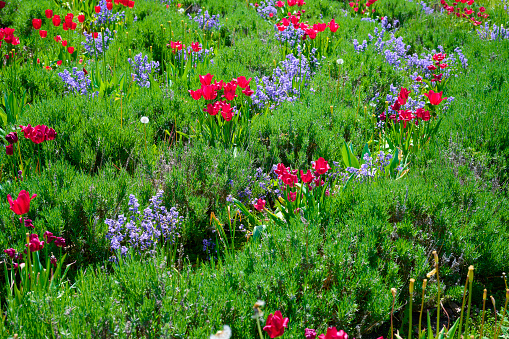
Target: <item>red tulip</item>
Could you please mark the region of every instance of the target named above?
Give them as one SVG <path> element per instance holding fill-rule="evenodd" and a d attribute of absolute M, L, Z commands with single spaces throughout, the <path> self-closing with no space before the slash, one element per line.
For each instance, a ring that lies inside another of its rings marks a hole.
<path fill-rule="evenodd" d="M 85 15 L 81 14 L 82 15 L 78 15 L 78 20 L 81 24 L 82 23 L 85 21 Z"/>
<path fill-rule="evenodd" d="M 321 156 L 318 160 L 317 159 L 313 165 L 313 170 L 314 168 L 316 172 L 321 175 L 326 173 L 330 168 L 327 161 L 322 157 Z"/>
<path fill-rule="evenodd" d="M 74 16 L 74 14 L 72 13 L 68 13 L 66 16 L 66 18 L 69 17 L 71 21 L 73 20 Z"/>
<path fill-rule="evenodd" d="M 199 42 L 194 42 L 196 43 L 191 43 L 192 50 L 195 52 L 199 52 L 202 48 L 200 46 Z"/>
<path fill-rule="evenodd" d="M 254 92 L 248 85 L 243 91 L 242 89 L 242 93 L 249 97 L 253 94 L 254 94 Z"/>
<path fill-rule="evenodd" d="M 72 24 L 70 28 L 73 30 L 75 30 L 77 28 L 77 24 L 74 22 L 72 22 Z"/>
<path fill-rule="evenodd" d="M 100 13 L 101 11 L 101 7 L 99 6 L 95 6 L 94 9 L 96 13 Z"/>
<path fill-rule="evenodd" d="M 42 22 L 42 20 L 40 19 L 33 19 L 32 22 L 33 28 L 37 30 L 41 28 Z"/>
<path fill-rule="evenodd" d="M 221 108 L 221 114 L 223 118 L 227 121 L 231 121 L 233 117 L 233 111 L 231 106 L 229 103 L 221 102 L 222 103 Z"/>
<path fill-rule="evenodd" d="M 319 32 L 321 32 L 325 31 L 325 30 L 327 26 L 327 24 L 325 23 L 317 23 L 313 25 L 313 29 Z"/>
<path fill-rule="evenodd" d="M 317 31 L 313 29 L 309 29 L 305 31 L 306 33 L 310 38 L 311 39 L 315 39 L 317 35 Z"/>
<path fill-rule="evenodd" d="M 410 91 L 409 91 L 405 88 L 401 88 L 398 98 L 398 100 L 401 105 L 405 105 L 408 99 Z"/>
<path fill-rule="evenodd" d="M 255 204 L 253 204 L 254 208 L 258 211 L 262 211 L 265 207 L 266 201 L 260 198 L 259 198 Z M 272 316 L 271 314 L 269 317 Z M 278 310 L 277 312 L 279 312 Z M 265 328 L 264 329 L 265 331 Z"/>
<path fill-rule="evenodd" d="M 209 115 L 215 116 L 219 112 L 220 108 L 218 105 L 212 104 L 208 104 L 206 109 L 203 109 L 203 111 L 209 113 Z"/>
<path fill-rule="evenodd" d="M 212 100 L 216 99 L 217 95 L 217 93 L 216 89 L 214 85 L 210 85 L 206 86 L 202 86 L 202 88 L 201 88 L 203 96 L 205 100 Z"/>
<path fill-rule="evenodd" d="M 329 24 L 329 27 L 331 32 L 334 33 L 338 30 L 339 26 L 337 23 L 336 24 L 333 18 Z"/>
<path fill-rule="evenodd" d="M 318 339 L 348 339 L 348 336 L 343 330 L 337 331 L 336 327 L 331 327 L 327 329 L 327 332 L 328 333 L 319 335 Z"/>
<path fill-rule="evenodd" d="M 266 324 L 263 329 L 263 330 L 267 332 L 270 338 L 274 338 L 282 336 L 284 334 L 284 330 L 288 325 L 289 319 L 287 318 L 283 318 L 283 317 L 280 311 L 279 310 L 275 312 L 273 313 L 275 314 L 269 314 L 268 318 L 267 319 Z"/>
<path fill-rule="evenodd" d="M 244 88 L 244 90 L 249 84 L 252 78 L 247 79 L 243 76 L 241 76 L 236 79 L 235 79 L 239 87 Z"/>
<path fill-rule="evenodd" d="M 276 4 L 276 7 L 281 7 L 279 8 L 284 7 L 284 3 L 282 1 L 278 1 Z"/>
<path fill-rule="evenodd" d="M 60 35 L 58 35 L 54 37 L 54 39 L 57 43 L 58 42 L 62 41 L 62 39 Z"/>
<path fill-rule="evenodd" d="M 62 27 L 64 29 L 62 30 L 67 31 L 69 28 L 65 22 L 62 24 Z"/>
<path fill-rule="evenodd" d="M 58 60 L 60 61 L 57 61 L 57 65 L 60 66 L 62 65 L 62 60 Z"/>
<path fill-rule="evenodd" d="M 39 251 L 44 248 L 44 241 L 41 242 L 39 239 L 37 234 L 31 234 L 29 240 L 29 244 L 24 245 L 29 248 L 30 252 L 35 252 Z"/>
<path fill-rule="evenodd" d="M 7 196 L 7 198 L 10 205 L 10 209 L 15 213 L 18 215 L 22 215 L 28 213 L 28 212 L 30 208 L 30 201 L 34 199 L 37 195 L 35 193 L 31 198 L 29 194 L 26 190 L 21 190 L 18 195 L 18 198 L 14 201 L 9 193 Z"/>
<path fill-rule="evenodd" d="M 67 49 L 69 54 L 73 54 L 75 49 L 75 48 L 71 46 L 72 47 L 68 47 L 68 49 Z"/>
<path fill-rule="evenodd" d="M 107 2 L 106 7 L 107 5 L 107 9 L 111 11 L 113 8 L 113 3 L 111 2 Z"/>
<path fill-rule="evenodd" d="M 202 91 L 203 90 L 199 89 L 195 91 L 189 90 L 190 95 L 191 95 L 194 100 L 199 100 L 202 96 Z"/>
<path fill-rule="evenodd" d="M 304 1 L 305 0 L 297 0 L 297 3 L 298 7 L 301 7 L 306 4 Z"/>
<path fill-rule="evenodd" d="M 49 130 L 47 126 L 43 125 L 38 125 L 33 128 L 32 128 L 31 132 L 28 136 L 30 140 L 36 144 L 39 144 L 46 140 L 46 136 L 48 131 Z M 26 138 L 26 134 L 25 132 L 25 136 Z"/>
<path fill-rule="evenodd" d="M 128 1 L 128 5 L 127 5 L 129 8 L 133 8 L 135 4 L 135 2 L 133 1 Z"/>
<path fill-rule="evenodd" d="M 233 100 L 237 96 L 235 92 L 236 92 L 237 84 L 232 82 L 229 82 L 224 88 L 224 94 L 221 96 L 227 99 L 229 101 Z"/>
<path fill-rule="evenodd" d="M 53 17 L 53 11 L 51 9 L 47 9 L 46 11 L 45 9 L 45 16 L 49 19 Z"/>
<path fill-rule="evenodd" d="M 60 26 L 61 20 L 60 16 L 58 15 L 56 15 L 52 18 L 52 22 L 55 27 L 56 27 Z"/>
<path fill-rule="evenodd" d="M 206 86 L 210 85 L 213 77 L 214 76 L 209 73 L 204 76 L 200 75 L 199 74 L 199 79 L 200 83 L 204 86 Z"/>
<path fill-rule="evenodd" d="M 305 175 L 301 169 L 301 179 L 303 183 L 308 183 L 312 181 L 314 177 L 310 170 L 308 168 L 308 170 Z"/>
<path fill-rule="evenodd" d="M 429 121 L 430 119 L 430 112 L 425 110 L 421 108 L 418 108 L 415 113 L 416 113 L 417 118 L 422 119 L 424 121 Z"/>
<path fill-rule="evenodd" d="M 63 40 L 61 43 L 63 47 L 66 47 L 68 43 L 66 40 Z"/>
<path fill-rule="evenodd" d="M 432 105 L 439 105 L 443 100 L 447 99 L 447 97 L 443 97 L 442 99 L 442 91 L 438 93 L 436 93 L 432 90 L 430 90 L 429 93 L 424 93 L 425 96 L 428 97 L 429 100 Z"/>
<path fill-rule="evenodd" d="M 289 192 L 287 195 L 287 200 L 294 202 L 296 200 L 296 196 L 297 192 Z"/>
<path fill-rule="evenodd" d="M 43 30 L 40 30 L 39 33 L 41 38 L 46 38 L 47 36 L 47 31 Z"/>
<path fill-rule="evenodd" d="M 92 35 L 94 39 L 97 39 L 98 37 L 98 32 L 92 32 Z"/>
<path fill-rule="evenodd" d="M 288 6 L 293 7 L 295 4 L 296 6 L 297 0 L 287 0 L 287 2 Z"/>
<path fill-rule="evenodd" d="M 5 7 L 6 3 L 4 1 L 0 1 L 0 9 L 3 9 Z"/>
<path fill-rule="evenodd" d="M 13 155 L 14 151 L 13 145 L 11 144 L 10 144 L 6 146 L 6 155 Z"/>

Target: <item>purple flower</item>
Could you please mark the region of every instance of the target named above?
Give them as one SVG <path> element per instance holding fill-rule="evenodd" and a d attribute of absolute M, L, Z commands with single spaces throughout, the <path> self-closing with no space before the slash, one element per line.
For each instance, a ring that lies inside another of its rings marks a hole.
<path fill-rule="evenodd" d="M 149 88 L 150 86 L 150 75 L 157 72 L 159 68 L 159 62 L 155 61 L 148 61 L 148 55 L 144 56 L 140 53 L 134 57 L 134 60 L 130 58 L 128 60 L 132 68 L 133 72 L 131 75 L 133 79 L 140 87 L 144 87 Z"/>
<path fill-rule="evenodd" d="M 207 10 L 203 12 L 200 8 L 194 18 L 189 14 L 188 15 L 189 19 L 194 21 L 199 24 L 198 25 L 200 29 L 209 31 L 214 29 L 218 30 L 221 26 L 220 22 L 219 21 L 219 14 L 215 15 L 210 15 L 208 11 Z"/>

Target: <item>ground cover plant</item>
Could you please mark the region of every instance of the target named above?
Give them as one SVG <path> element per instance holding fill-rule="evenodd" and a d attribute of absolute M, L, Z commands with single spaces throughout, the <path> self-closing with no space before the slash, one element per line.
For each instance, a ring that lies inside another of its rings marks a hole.
<path fill-rule="evenodd" d="M 509 3 L 504 0 L 417 1 L 413 0 L 202 1 L 128 0 L 31 1 L 0 1 L 0 140 L 5 151 L 0 152 L 0 239 L 2 275 L 0 337 L 5 338 L 406 338 L 505 338 L 509 336 L 507 271 L 509 267 L 509 131 L 509 83 Z"/>

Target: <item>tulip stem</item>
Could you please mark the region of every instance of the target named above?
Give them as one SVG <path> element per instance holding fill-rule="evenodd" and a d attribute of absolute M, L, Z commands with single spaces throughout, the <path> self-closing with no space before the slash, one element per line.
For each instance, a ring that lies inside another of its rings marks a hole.
<path fill-rule="evenodd" d="M 259 317 L 257 315 L 257 326 L 260 338 L 261 339 L 263 339 L 263 334 L 261 329 Z"/>
<path fill-rule="evenodd" d="M 22 177 L 24 174 L 24 172 L 22 160 L 20 149 L 20 143 L 18 140 L 18 150 L 20 161 L 20 166 L 22 173 Z"/>

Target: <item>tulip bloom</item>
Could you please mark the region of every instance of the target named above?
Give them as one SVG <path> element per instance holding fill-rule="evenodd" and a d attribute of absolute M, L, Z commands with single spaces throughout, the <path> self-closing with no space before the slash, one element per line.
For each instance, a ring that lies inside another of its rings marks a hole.
<path fill-rule="evenodd" d="M 321 156 L 318 160 L 317 159 L 313 165 L 313 169 L 320 175 L 325 174 L 330 168 L 330 167 L 327 161 L 322 157 Z"/>
<path fill-rule="evenodd" d="M 55 27 L 56 27 L 60 26 L 61 20 L 60 16 L 58 15 L 56 15 L 52 18 L 52 22 Z"/>
<path fill-rule="evenodd" d="M 51 9 L 47 9 L 46 11 L 45 9 L 45 16 L 49 19 L 53 17 L 53 11 Z"/>
<path fill-rule="evenodd" d="M 331 327 L 327 329 L 327 332 L 328 333 L 319 335 L 318 339 L 348 339 L 348 336 L 343 330 L 337 331 L 336 327 Z"/>
<path fill-rule="evenodd" d="M 191 43 L 191 47 L 194 52 L 198 52 L 201 51 L 202 47 L 201 49 L 199 42 L 194 42 L 196 43 Z"/>
<path fill-rule="evenodd" d="M 70 47 L 67 49 L 69 54 L 73 54 L 75 49 L 73 48 L 75 47 L 70 46 L 72 47 Z"/>
<path fill-rule="evenodd" d="M 135 2 L 133 1 L 128 1 L 127 7 L 128 5 L 129 8 L 133 8 L 135 4 Z"/>
<path fill-rule="evenodd" d="M 221 108 L 217 105 L 213 104 L 208 104 L 206 109 L 203 109 L 203 111 L 208 113 L 208 114 L 213 116 L 217 115 L 220 109 Z"/>
<path fill-rule="evenodd" d="M 428 97 L 429 101 L 430 101 L 431 105 L 439 105 L 443 100 L 447 99 L 447 97 L 443 97 L 442 99 L 442 91 L 438 93 L 436 93 L 432 90 L 430 90 L 429 93 L 424 93 L 425 96 Z"/>
<path fill-rule="evenodd" d="M 54 37 L 54 39 L 57 43 L 58 42 L 62 41 L 62 39 L 60 35 L 58 35 Z"/>
<path fill-rule="evenodd" d="M 284 318 L 279 310 L 269 315 L 267 319 L 266 324 L 263 328 L 264 331 L 266 331 L 270 338 L 276 338 L 282 336 L 284 333 L 284 329 L 287 328 L 289 320 L 288 318 Z"/>
<path fill-rule="evenodd" d="M 334 33 L 338 30 L 339 26 L 335 21 L 336 20 L 332 19 L 329 24 L 330 31 L 333 33 Z"/>
<path fill-rule="evenodd" d="M 0 9 L 3 9 L 5 7 L 6 3 L 4 1 L 0 1 Z"/>
<path fill-rule="evenodd" d="M 95 6 L 94 9 L 96 13 L 100 13 L 101 9 L 101 7 L 99 6 Z"/>
<path fill-rule="evenodd" d="M 287 195 L 287 200 L 294 202 L 296 200 L 296 196 L 297 192 L 289 192 Z"/>
<path fill-rule="evenodd" d="M 407 91 L 409 90 L 405 88 L 401 88 L 398 98 L 398 103 L 399 101 L 400 105 L 405 105 L 408 99 L 410 91 Z"/>
<path fill-rule="evenodd" d="M 81 14 L 82 15 L 78 15 L 78 20 L 81 24 L 82 23 L 85 21 L 85 15 Z"/>
<path fill-rule="evenodd" d="M 57 247 L 65 247 L 66 243 L 64 238 L 62 237 L 56 237 L 55 242 L 54 242 Z"/>
<path fill-rule="evenodd" d="M 39 239 L 37 234 L 31 234 L 29 240 L 29 244 L 24 245 L 27 246 L 29 248 L 30 252 L 35 252 L 39 251 L 44 248 L 44 241 L 41 242 Z"/>
<path fill-rule="evenodd" d="M 12 259 L 15 257 L 16 251 L 15 249 L 11 248 L 7 249 L 5 249 L 4 252 L 5 253 Z"/>
<path fill-rule="evenodd" d="M 66 40 L 63 40 L 61 43 L 63 47 L 66 47 L 68 43 Z"/>
<path fill-rule="evenodd" d="M 199 79 L 200 83 L 204 86 L 206 86 L 210 85 L 213 77 L 214 76 L 209 73 L 204 76 L 200 75 L 199 74 Z"/>
<path fill-rule="evenodd" d="M 233 99 L 238 96 L 235 94 L 237 86 L 237 84 L 236 83 L 230 82 L 224 88 L 224 94 L 221 96 L 227 99 L 229 101 L 233 100 Z"/>
<path fill-rule="evenodd" d="M 43 30 L 41 30 L 40 29 L 39 34 L 41 38 L 46 38 L 47 36 L 47 31 Z"/>
<path fill-rule="evenodd" d="M 42 20 L 40 19 L 33 19 L 32 22 L 33 28 L 37 30 L 41 28 L 42 22 Z"/>
<path fill-rule="evenodd" d="M 57 66 L 61 66 L 62 64 L 62 60 L 58 60 L 60 61 L 57 61 Z"/>
<path fill-rule="evenodd" d="M 281 7 L 279 8 L 284 7 L 284 3 L 282 1 L 278 1 L 276 4 L 276 7 Z"/>
<path fill-rule="evenodd" d="M 35 193 L 31 198 L 29 194 L 26 190 L 21 190 L 18 195 L 18 198 L 14 201 L 9 193 L 7 196 L 7 198 L 10 205 L 10 209 L 15 213 L 18 215 L 22 215 L 28 213 L 28 212 L 30 208 L 30 201 L 34 199 L 37 195 Z"/>
<path fill-rule="evenodd" d="M 327 24 L 325 23 L 317 23 L 313 25 L 313 29 L 319 32 L 321 32 L 325 31 L 325 30 L 327 26 Z"/>
<path fill-rule="evenodd" d="M 111 2 L 107 2 L 106 7 L 107 5 L 107 9 L 111 11 L 113 8 L 113 3 Z"/>
<path fill-rule="evenodd" d="M 430 112 L 425 110 L 421 108 L 418 108 L 415 113 L 416 113 L 417 118 L 422 119 L 424 121 L 429 121 L 430 119 Z"/>
<path fill-rule="evenodd" d="M 258 211 L 262 211 L 265 207 L 266 201 L 260 198 L 259 198 L 257 202 L 253 204 L 254 208 Z"/>
<path fill-rule="evenodd" d="M 202 91 L 203 90 L 199 89 L 195 91 L 189 90 L 190 95 L 191 95 L 194 100 L 199 100 L 202 96 Z"/>
<path fill-rule="evenodd" d="M 5 138 L 9 143 L 9 144 L 13 144 L 17 142 L 18 141 L 18 137 L 16 132 L 12 132 L 8 134 Z"/>
<path fill-rule="evenodd" d="M 317 332 L 313 329 L 306 328 L 305 331 L 305 339 L 315 339 L 317 334 L 315 333 Z"/>
<path fill-rule="evenodd" d="M 242 90 L 242 93 L 249 97 L 253 94 L 254 94 L 254 91 L 248 86 L 247 85 L 246 89 Z"/>
<path fill-rule="evenodd" d="M 203 96 L 205 100 L 212 100 L 216 99 L 217 95 L 216 89 L 215 86 L 211 85 L 207 86 L 204 86 L 201 88 Z"/>
<path fill-rule="evenodd" d="M 302 170 L 300 171 L 301 177 L 302 182 L 305 183 L 310 183 L 313 179 L 314 177 L 310 170 L 308 168 L 308 170 L 304 175 L 304 172 Z"/>
<path fill-rule="evenodd" d="M 12 144 L 10 144 L 6 146 L 6 155 L 13 155 L 14 153 L 14 149 Z"/>
<path fill-rule="evenodd" d="M 313 29 L 309 29 L 305 31 L 306 33 L 312 40 L 316 38 L 317 34 L 317 31 Z"/>
<path fill-rule="evenodd" d="M 236 79 L 235 79 L 239 87 L 243 88 L 245 89 L 249 84 L 252 78 L 249 78 L 247 81 L 246 78 L 243 76 L 241 76 Z"/>
<path fill-rule="evenodd" d="M 298 0 L 287 0 L 287 3 L 289 7 L 292 7 L 296 5 L 297 1 Z"/>

